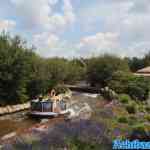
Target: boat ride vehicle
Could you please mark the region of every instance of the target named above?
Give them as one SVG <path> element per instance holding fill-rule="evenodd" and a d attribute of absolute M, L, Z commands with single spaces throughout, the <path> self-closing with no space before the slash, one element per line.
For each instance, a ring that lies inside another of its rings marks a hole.
<path fill-rule="evenodd" d="M 67 102 L 58 96 L 57 96 L 54 95 L 49 98 L 45 99 L 42 98 L 42 96 L 39 96 L 39 98 L 31 101 L 30 103 L 31 105 L 29 115 L 33 117 L 41 117 L 39 118 L 47 117 L 45 118 L 50 117 L 56 117 L 58 116 L 67 114 L 67 110 L 66 112 L 67 106 Z"/>
<path fill-rule="evenodd" d="M 37 100 L 32 100 L 31 102 L 31 106 L 30 110 L 29 115 L 33 117 L 57 117 L 59 115 L 63 115 L 67 112 L 65 111 L 66 109 L 66 102 L 62 100 L 60 101 L 53 101 L 48 99 L 48 100 L 41 101 Z"/>

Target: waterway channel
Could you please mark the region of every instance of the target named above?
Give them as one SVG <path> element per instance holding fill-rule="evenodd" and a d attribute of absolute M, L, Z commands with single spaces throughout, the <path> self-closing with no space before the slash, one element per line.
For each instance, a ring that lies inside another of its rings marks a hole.
<path fill-rule="evenodd" d="M 4 137 L 3 136 L 12 132 L 14 132 L 19 129 L 20 130 L 26 129 L 31 127 L 37 123 L 39 123 L 43 120 L 33 120 L 33 119 L 28 117 L 27 115 L 28 111 L 21 111 L 23 112 L 19 112 L 7 115 L 1 116 L 0 117 L 0 138 Z M 85 98 L 92 99 L 90 98 L 94 98 L 98 95 L 97 94 L 81 93 L 77 92 L 73 92 L 72 100 L 73 99 L 75 99 L 81 101 Z"/>

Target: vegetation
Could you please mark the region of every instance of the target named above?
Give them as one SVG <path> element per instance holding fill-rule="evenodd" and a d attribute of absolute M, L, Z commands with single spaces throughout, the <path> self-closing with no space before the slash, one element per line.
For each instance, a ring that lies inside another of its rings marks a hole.
<path fill-rule="evenodd" d="M 143 68 L 147 66 L 150 66 L 150 52 L 148 52 L 143 58 L 139 58 L 135 57 L 131 58 L 126 58 L 126 59 L 128 62 L 130 68 L 132 72 L 136 72 L 138 70 Z"/>
<path fill-rule="evenodd" d="M 125 93 L 131 96 L 133 99 L 138 100 L 146 100 L 148 98 L 149 94 L 149 79 L 142 77 L 137 77 L 130 73 L 122 72 L 123 71 L 118 71 L 113 74 L 112 79 L 109 83 L 109 86 L 118 93 L 123 93 L 121 94 Z"/>
<path fill-rule="evenodd" d="M 1 104 L 5 105 L 6 104 L 11 104 L 17 102 L 18 99 L 20 102 L 24 102 L 28 97 L 26 88 L 30 74 L 29 75 L 30 63 L 30 58 L 32 55 L 32 49 L 30 52 L 28 49 L 24 48 L 24 43 L 20 40 L 21 39 L 17 36 L 13 38 L 9 38 L 11 37 L 5 34 L 2 34 L 0 37 L 0 83 L 0 98 Z"/>
<path fill-rule="evenodd" d="M 67 147 L 71 150 L 99 150 L 111 148 L 109 146 L 107 147 L 104 145 L 95 143 L 83 142 L 81 140 L 74 138 L 75 139 L 68 140 L 67 143 L 68 146 Z"/>
<path fill-rule="evenodd" d="M 119 117 L 118 120 L 118 122 L 123 123 L 128 123 L 128 119 L 125 117 Z"/>
<path fill-rule="evenodd" d="M 58 84 L 62 84 L 66 83 L 73 84 L 79 81 L 83 80 L 92 86 L 103 88 L 108 87 L 114 91 L 108 92 L 104 89 L 103 93 L 107 99 L 113 99 L 115 92 L 119 94 L 128 94 L 120 97 L 122 102 L 128 101 L 127 95 L 129 95 L 132 99 L 142 101 L 148 99 L 149 93 L 149 79 L 144 77 L 140 77 L 134 76 L 131 72 L 141 68 L 150 64 L 150 53 L 146 54 L 144 58 L 121 58 L 114 56 L 110 55 L 106 55 L 85 59 L 82 58 L 69 60 L 64 58 L 43 58 L 36 54 L 33 48 L 29 48 L 25 42 L 18 36 L 12 37 L 6 33 L 2 33 L 0 36 L 0 100 L 0 104 L 3 105 L 10 104 L 21 103 L 33 98 L 37 95 L 46 93 Z"/>
<path fill-rule="evenodd" d="M 103 103 L 102 109 L 95 110 L 98 117 L 96 119 L 104 122 L 112 132 L 109 132 L 113 134 L 113 131 L 117 130 L 117 136 L 115 134 L 110 136 L 120 137 L 126 132 L 131 131 L 131 137 L 138 137 L 141 132 L 143 133 L 142 138 L 143 136 L 147 137 L 147 129 L 143 126 L 145 126 L 144 122 L 149 123 L 150 119 L 149 113 L 150 109 L 148 102 L 150 90 L 150 79 L 143 77 L 134 76 L 133 72 L 137 71 L 137 70 L 150 65 L 150 53 L 146 54 L 143 58 L 120 58 L 115 56 L 109 55 L 104 55 L 90 58 L 86 59 L 80 58 L 81 59 L 49 58 L 44 58 L 35 53 L 35 49 L 28 47 L 26 43 L 18 36 L 12 37 L 9 34 L 3 33 L 0 36 L 0 105 L 2 106 L 10 104 L 22 103 L 31 99 L 40 94 L 44 94 L 48 92 L 53 88 L 59 93 L 63 93 L 68 90 L 64 85 L 67 84 L 74 84 L 80 81 L 85 81 L 91 86 L 98 88 L 103 99 L 108 101 Z M 69 146 L 71 146 L 75 149 L 92 149 L 90 148 L 97 149 L 97 145 L 87 145 L 87 143 L 76 140 L 74 141 L 70 141 Z M 104 104 L 108 103 L 114 100 L 118 103 L 110 103 L 105 109 Z M 139 134 L 135 135 L 137 130 L 141 130 Z M 103 115 L 108 117 L 99 118 Z M 96 104 L 99 106 L 99 103 Z"/>
<path fill-rule="evenodd" d="M 28 48 L 25 42 L 18 36 L 12 37 L 9 34 L 3 33 L 0 36 L 0 105 L 4 105 L 20 103 L 24 102 L 42 93 L 43 94 L 47 93 L 51 89 L 59 83 L 73 83 L 82 79 L 83 79 L 85 71 L 85 67 L 81 60 L 75 59 L 71 60 L 67 60 L 63 58 L 50 58 L 46 59 L 41 57 L 35 53 L 33 48 Z"/>
<path fill-rule="evenodd" d="M 129 70 L 128 64 L 127 61 L 123 60 L 120 58 L 115 56 L 105 55 L 104 56 L 96 57 L 97 58 L 92 58 L 87 61 L 87 82 L 90 83 L 91 86 L 97 86 L 104 87 L 108 85 L 108 84 L 111 80 L 114 72 L 119 71 L 117 70 L 121 71 L 120 70 L 128 72 Z"/>
<path fill-rule="evenodd" d="M 120 102 L 126 104 L 130 103 L 128 102 L 131 101 L 131 97 L 129 95 L 125 94 L 120 94 L 119 97 Z"/>
<path fill-rule="evenodd" d="M 136 106 L 134 104 L 130 104 L 126 106 L 126 108 L 127 112 L 131 114 L 135 114 L 136 112 Z"/>

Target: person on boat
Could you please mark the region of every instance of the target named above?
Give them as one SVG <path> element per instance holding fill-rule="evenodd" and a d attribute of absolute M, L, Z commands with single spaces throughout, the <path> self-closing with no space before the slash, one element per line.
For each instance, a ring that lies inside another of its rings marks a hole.
<path fill-rule="evenodd" d="M 39 99 L 40 102 L 41 100 L 42 102 L 43 98 L 42 94 L 40 94 L 38 99 Z"/>

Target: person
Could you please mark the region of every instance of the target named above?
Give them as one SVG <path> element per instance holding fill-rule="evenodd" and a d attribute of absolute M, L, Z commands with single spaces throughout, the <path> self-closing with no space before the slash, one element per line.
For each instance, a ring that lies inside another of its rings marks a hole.
<path fill-rule="evenodd" d="M 39 96 L 39 101 L 42 101 L 43 99 L 43 97 L 41 93 Z"/>

